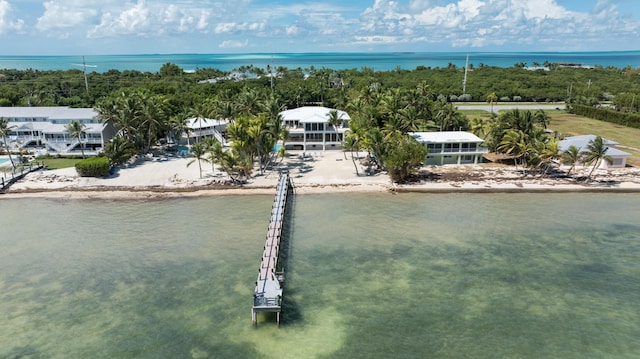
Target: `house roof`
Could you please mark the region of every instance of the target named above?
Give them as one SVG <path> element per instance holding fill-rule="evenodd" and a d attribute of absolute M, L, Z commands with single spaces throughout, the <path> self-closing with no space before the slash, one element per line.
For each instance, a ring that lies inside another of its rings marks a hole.
<path fill-rule="evenodd" d="M 53 124 L 49 122 L 29 122 L 25 123 L 19 123 L 18 127 L 17 127 L 12 130 L 16 132 L 21 131 L 23 132 L 28 131 L 41 131 L 42 133 L 49 134 L 67 133 L 69 132 L 66 128 L 66 124 Z M 84 131 L 87 133 L 102 133 L 104 128 L 104 124 L 97 123 L 91 123 L 85 124 Z"/>
<path fill-rule="evenodd" d="M 306 106 L 304 107 L 279 112 L 282 117 L 283 121 L 293 121 L 297 120 L 301 123 L 327 123 L 330 111 L 337 111 L 339 116 L 346 121 L 351 120 L 347 112 L 320 106 Z"/>
<path fill-rule="evenodd" d="M 439 132 L 417 132 L 409 134 L 419 142 L 424 144 L 435 143 L 480 143 L 484 141 L 484 140 L 473 134 L 469 132 L 459 131 L 443 131 Z"/>
<path fill-rule="evenodd" d="M 215 126 L 225 125 L 229 122 L 225 120 L 203 118 L 190 118 L 185 121 L 188 127 L 194 130 L 205 128 L 209 128 Z"/>
<path fill-rule="evenodd" d="M 598 136 L 592 135 L 583 135 L 579 136 L 566 137 L 564 140 L 558 141 L 558 144 L 560 151 L 566 151 L 569 147 L 574 146 L 580 150 L 586 150 L 587 147 L 590 141 L 594 140 Z M 630 156 L 631 154 L 620 150 L 614 147 L 619 143 L 614 141 L 608 140 L 603 138 L 603 142 L 608 148 L 606 154 L 610 156 Z"/>
<path fill-rule="evenodd" d="M 7 118 L 47 118 L 51 120 L 59 119 L 68 120 L 73 120 L 92 119 L 97 117 L 98 113 L 92 108 L 84 108 L 54 107 L 50 106 L 48 107 L 0 107 L 0 117 Z"/>

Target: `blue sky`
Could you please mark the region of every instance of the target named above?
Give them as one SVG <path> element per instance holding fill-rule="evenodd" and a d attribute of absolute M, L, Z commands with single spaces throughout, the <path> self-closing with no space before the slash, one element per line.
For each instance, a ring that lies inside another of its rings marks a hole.
<path fill-rule="evenodd" d="M 209 53 L 391 51 L 599 51 L 640 50 L 640 0 L 336 0 L 301 1 L 279 0 L 0 0 L 0 55 L 77 55 L 179 53 Z"/>

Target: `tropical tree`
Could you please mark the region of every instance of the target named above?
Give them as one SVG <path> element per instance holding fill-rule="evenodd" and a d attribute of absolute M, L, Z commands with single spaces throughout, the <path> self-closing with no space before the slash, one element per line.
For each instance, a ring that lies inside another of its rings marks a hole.
<path fill-rule="evenodd" d="M 395 134 L 387 143 L 387 150 L 384 157 L 384 164 L 393 182 L 400 183 L 405 182 L 409 177 L 417 172 L 423 166 L 427 153 L 426 147 L 409 135 Z"/>
<path fill-rule="evenodd" d="M 609 164 L 613 163 L 612 157 L 606 154 L 608 150 L 608 147 L 605 143 L 601 136 L 598 136 L 588 142 L 587 147 L 583 153 L 584 155 L 584 162 L 588 164 L 593 166 L 587 177 L 587 181 L 590 180 L 593 173 L 597 167 L 599 167 L 603 160 L 604 161 Z"/>
<path fill-rule="evenodd" d="M 76 138 L 80 146 L 81 151 L 83 160 L 85 157 L 84 148 L 83 144 L 81 140 L 86 134 L 86 124 L 77 120 L 72 120 L 65 126 L 65 130 L 68 132 L 71 137 Z"/>
<path fill-rule="evenodd" d="M 167 126 L 167 131 L 173 139 L 174 143 L 179 143 L 182 134 L 185 134 L 187 138 L 187 144 L 190 145 L 190 134 L 192 130 L 187 124 L 185 120 L 189 117 L 188 110 L 184 110 L 170 117 Z"/>
<path fill-rule="evenodd" d="M 484 138 L 486 134 L 485 132 L 486 122 L 484 118 L 479 116 L 473 118 L 470 122 L 470 129 L 472 133 L 481 138 Z"/>
<path fill-rule="evenodd" d="M 357 164 L 354 157 L 354 151 L 357 151 L 359 147 L 358 146 L 358 137 L 356 133 L 350 132 L 346 135 L 344 142 L 344 146 L 343 151 L 350 151 L 353 164 L 356 171 L 356 175 L 359 176 L 359 172 Z"/>
<path fill-rule="evenodd" d="M 120 165 L 124 163 L 136 153 L 134 147 L 128 139 L 119 135 L 114 137 L 110 141 L 105 144 L 105 148 L 104 150 L 105 156 L 109 159 L 112 166 L 116 166 Z"/>
<path fill-rule="evenodd" d="M 327 119 L 328 119 L 327 123 L 331 126 L 333 126 L 334 130 L 337 131 L 339 126 L 343 123 L 343 119 L 342 114 L 337 110 L 330 110 L 327 114 Z"/>
<path fill-rule="evenodd" d="M 544 168 L 543 176 L 547 174 L 548 170 L 552 167 L 553 160 L 561 156 L 560 149 L 558 142 L 552 139 L 547 142 L 540 142 L 537 152 L 537 159 L 539 168 Z"/>
<path fill-rule="evenodd" d="M 440 131 L 445 131 L 465 129 L 468 128 L 468 121 L 465 115 L 458 111 L 454 106 L 454 105 L 445 101 L 438 101 L 435 106 L 436 108 L 434 116 L 435 125 L 436 124 Z"/>
<path fill-rule="evenodd" d="M 14 162 L 7 142 L 7 138 L 12 130 L 15 126 L 9 126 L 9 120 L 4 118 L 0 118 L 0 136 L 3 138 L 4 146 L 8 154 L 9 158 L 11 164 L 13 169 L 15 170 L 15 166 L 16 167 Z"/>
<path fill-rule="evenodd" d="M 494 93 L 496 92 L 491 92 L 491 93 L 487 95 L 486 100 L 487 103 L 490 104 L 491 108 L 490 112 L 493 113 L 494 107 L 494 103 L 497 102 L 498 98 L 498 96 Z"/>
<path fill-rule="evenodd" d="M 545 110 L 537 109 L 533 115 L 535 122 L 542 126 L 546 130 L 548 126 L 550 121 L 550 116 L 544 111 Z"/>
<path fill-rule="evenodd" d="M 570 175 L 575 168 L 577 164 L 581 161 L 582 155 L 580 149 L 574 145 L 571 146 L 561 153 L 561 158 L 564 163 L 569 163 L 570 167 L 566 175 Z"/>
<path fill-rule="evenodd" d="M 197 161 L 199 169 L 199 177 L 202 178 L 202 167 L 201 163 L 203 162 L 207 163 L 211 160 L 205 157 L 206 151 L 205 145 L 201 142 L 199 142 L 194 144 L 191 148 L 191 154 L 195 158 L 187 163 L 187 167 Z"/>
<path fill-rule="evenodd" d="M 168 121 L 169 117 L 167 113 L 167 100 L 160 96 L 153 96 L 149 97 L 144 97 L 141 105 L 140 114 L 140 125 L 145 131 L 147 139 L 146 148 L 146 152 L 150 152 L 151 145 L 157 138 L 158 133 L 165 128 L 165 125 Z"/>
<path fill-rule="evenodd" d="M 497 149 L 502 152 L 513 157 L 515 167 L 518 168 L 518 159 L 524 156 L 526 152 L 526 144 L 524 140 L 524 134 L 520 131 L 513 130 L 509 130 L 504 136 Z"/>
<path fill-rule="evenodd" d="M 223 149 L 221 144 L 215 138 L 211 137 L 207 137 L 202 143 L 204 147 L 205 152 L 209 155 L 208 162 L 211 163 L 212 168 L 212 172 L 215 173 L 215 163 L 219 162 L 218 148 L 222 153 Z"/>

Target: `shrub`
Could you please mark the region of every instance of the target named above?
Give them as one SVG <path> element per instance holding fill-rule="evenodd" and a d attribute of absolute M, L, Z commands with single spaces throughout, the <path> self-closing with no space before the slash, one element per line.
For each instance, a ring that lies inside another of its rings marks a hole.
<path fill-rule="evenodd" d="M 472 100 L 472 96 L 469 94 L 464 94 L 458 97 L 458 101 L 466 102 L 470 102 Z"/>
<path fill-rule="evenodd" d="M 93 157 L 77 162 L 75 165 L 76 170 L 80 176 L 85 177 L 99 177 L 106 176 L 109 172 L 111 167 L 109 159 L 105 157 Z"/>

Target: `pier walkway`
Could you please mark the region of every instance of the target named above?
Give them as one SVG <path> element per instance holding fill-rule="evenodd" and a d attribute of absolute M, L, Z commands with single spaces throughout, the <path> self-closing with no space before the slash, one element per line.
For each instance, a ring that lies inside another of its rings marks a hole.
<path fill-rule="evenodd" d="M 278 262 L 282 243 L 282 236 L 286 218 L 287 208 L 293 196 L 293 187 L 288 173 L 280 176 L 273 205 L 261 263 L 253 297 L 252 316 L 252 323 L 257 325 L 257 312 L 276 312 L 278 326 L 280 323 L 280 316 L 282 305 L 284 274 L 282 266 L 278 266 Z"/>

